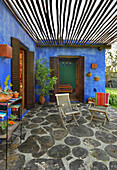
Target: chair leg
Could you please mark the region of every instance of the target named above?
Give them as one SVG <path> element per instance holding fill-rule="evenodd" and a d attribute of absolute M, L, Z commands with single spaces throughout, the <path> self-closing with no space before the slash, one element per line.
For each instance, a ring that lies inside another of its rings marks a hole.
<path fill-rule="evenodd" d="M 109 122 L 110 121 L 106 112 L 104 113 L 106 117 L 105 116 L 104 124 L 105 126 L 107 120 Z"/>
<path fill-rule="evenodd" d="M 90 121 L 91 123 L 94 116 L 94 111 L 90 111 L 91 113 L 91 119 Z"/>
<path fill-rule="evenodd" d="M 107 119 L 106 117 L 104 121 L 104 126 L 105 126 Z"/>
<path fill-rule="evenodd" d="M 106 118 L 108 121 L 109 122 L 110 121 L 106 112 L 104 113 L 106 117 Z"/>
<path fill-rule="evenodd" d="M 73 117 L 75 122 L 78 127 L 79 125 L 74 114 L 73 113 Z"/>
<path fill-rule="evenodd" d="M 61 120 L 65 129 L 67 130 L 67 129 L 64 122 L 61 112 L 60 114 Z"/>

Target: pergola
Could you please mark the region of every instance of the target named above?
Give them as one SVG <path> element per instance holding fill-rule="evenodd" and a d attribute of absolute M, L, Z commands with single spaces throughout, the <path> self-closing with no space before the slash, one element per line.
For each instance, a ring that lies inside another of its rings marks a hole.
<path fill-rule="evenodd" d="M 59 46 L 63 45 L 70 46 L 77 46 L 102 45 L 109 46 L 117 40 L 117 18 L 116 14 L 117 6 L 117 0 L 2 0 L 3 2 L 26 31 L 32 38 L 37 44 L 37 46 Z"/>

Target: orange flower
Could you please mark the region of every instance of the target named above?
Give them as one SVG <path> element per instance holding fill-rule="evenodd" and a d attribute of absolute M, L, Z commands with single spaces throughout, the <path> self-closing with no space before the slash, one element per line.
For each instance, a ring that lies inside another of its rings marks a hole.
<path fill-rule="evenodd" d="M 9 125 L 14 125 L 16 123 L 13 121 L 9 121 L 9 123 L 8 121 Z"/>

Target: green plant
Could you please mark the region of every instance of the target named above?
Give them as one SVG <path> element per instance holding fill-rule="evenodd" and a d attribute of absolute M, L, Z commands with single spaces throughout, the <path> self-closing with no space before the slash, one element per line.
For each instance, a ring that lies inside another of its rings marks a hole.
<path fill-rule="evenodd" d="M 101 78 L 98 76 L 94 76 L 94 78 Z"/>
<path fill-rule="evenodd" d="M 1 121 L 0 124 L 0 126 L 2 130 L 2 131 L 6 131 L 5 130 L 7 126 L 7 121 L 3 120 L 5 121 Z M 11 114 L 10 117 L 10 121 L 15 121 L 18 117 L 19 116 L 15 115 Z"/>
<path fill-rule="evenodd" d="M 6 131 L 5 130 L 7 126 L 7 121 L 3 120 L 5 121 L 1 121 L 0 124 L 0 126 L 2 130 L 2 131 Z"/>
<path fill-rule="evenodd" d="M 19 116 L 11 114 L 10 116 L 10 120 L 13 121 L 19 118 L 17 117 Z"/>
<path fill-rule="evenodd" d="M 39 91 L 39 95 L 47 96 L 47 95 L 51 94 L 49 91 L 54 89 L 54 85 L 56 84 L 57 78 L 56 76 L 51 77 L 51 72 L 53 71 L 52 69 L 47 67 L 48 59 L 47 61 L 44 57 L 43 59 L 38 59 L 36 62 L 36 71 L 35 75 L 36 79 L 36 85 L 38 85 L 38 87 L 36 91 L 38 93 Z"/>
<path fill-rule="evenodd" d="M 90 97 L 87 99 L 94 101 L 95 101 L 95 98 L 91 97 Z"/>
<path fill-rule="evenodd" d="M 117 95 L 113 94 L 111 94 L 109 98 L 109 102 L 111 105 L 115 105 L 116 107 L 117 103 Z"/>
<path fill-rule="evenodd" d="M 109 98 L 109 102 L 112 107 L 116 109 L 117 109 L 117 88 L 107 88 L 106 87 L 105 92 L 110 94 Z"/>
<path fill-rule="evenodd" d="M 4 83 L 5 87 L 4 92 L 7 92 L 10 88 L 12 85 L 10 81 L 9 83 L 9 87 L 8 85 L 9 75 L 8 75 L 5 80 Z"/>

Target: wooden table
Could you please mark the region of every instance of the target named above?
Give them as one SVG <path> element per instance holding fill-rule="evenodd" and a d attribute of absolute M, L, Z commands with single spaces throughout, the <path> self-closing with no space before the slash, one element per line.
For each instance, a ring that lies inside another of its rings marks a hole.
<path fill-rule="evenodd" d="M 22 110 L 22 97 L 20 97 L 18 98 L 15 99 L 15 98 L 8 100 L 10 101 L 4 102 L 5 103 L 0 102 L 0 106 L 4 106 L 4 110 L 1 111 L 7 112 L 6 113 L 7 119 L 7 123 L 6 134 L 2 135 L 0 135 L 0 139 L 5 140 L 6 140 L 6 170 L 7 168 L 7 153 L 8 149 L 7 145 L 8 147 L 7 143 L 8 141 L 11 137 L 13 133 L 20 124 L 20 141 L 21 143 L 22 129 L 22 123 L 20 119 L 20 117 Z M 8 109 L 11 108 L 11 109 L 15 108 L 17 109 L 16 113 L 17 111 L 16 115 L 18 112 L 18 119 L 19 120 L 15 121 L 15 124 L 11 126 L 8 126 Z"/>

